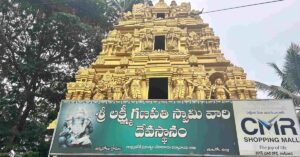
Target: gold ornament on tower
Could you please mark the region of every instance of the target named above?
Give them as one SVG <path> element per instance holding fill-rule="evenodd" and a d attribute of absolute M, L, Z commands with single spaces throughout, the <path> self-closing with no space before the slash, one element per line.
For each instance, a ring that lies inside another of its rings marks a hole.
<path fill-rule="evenodd" d="M 179 5 L 173 0 L 169 6 L 163 0 L 159 0 L 159 2 L 153 6 L 138 4 L 134 5 L 133 11 L 124 13 L 121 19 L 115 29 L 109 32 L 107 38 L 102 41 L 103 49 L 98 56 L 96 61 L 87 68 L 81 68 L 76 75 L 76 82 L 71 82 L 67 84 L 68 90 L 65 98 L 75 100 L 120 100 L 129 99 L 140 100 L 155 99 L 182 100 L 188 99 L 193 100 L 218 99 L 222 100 L 227 99 L 256 99 L 256 92 L 255 83 L 246 79 L 246 74 L 242 68 L 234 66 L 230 61 L 226 60 L 220 49 L 220 41 L 208 24 L 203 22 L 200 11 L 191 10 L 191 3 L 183 3 Z"/>

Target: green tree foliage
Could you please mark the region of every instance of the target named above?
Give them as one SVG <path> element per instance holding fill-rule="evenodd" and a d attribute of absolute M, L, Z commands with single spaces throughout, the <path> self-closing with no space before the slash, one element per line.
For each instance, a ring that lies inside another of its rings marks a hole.
<path fill-rule="evenodd" d="M 5 153 L 12 149 L 18 152 L 38 151 L 40 156 L 46 156 L 49 148 L 49 142 L 44 142 L 51 133 L 45 129 L 49 123 L 56 118 L 60 102 L 64 97 L 66 90 L 66 83 L 74 80 L 75 73 L 80 66 L 88 66 L 100 51 L 100 41 L 112 27 L 121 14 L 110 4 L 105 0 L 0 0 L 0 109 L 0 151 Z M 138 1 L 125 0 L 130 4 L 128 10 Z"/>
<path fill-rule="evenodd" d="M 131 11 L 134 4 L 139 3 L 144 3 L 148 1 L 142 0 L 107 0 L 108 5 L 114 8 L 117 12 L 118 13 L 123 13 L 129 11 Z"/>
<path fill-rule="evenodd" d="M 281 99 L 292 98 L 294 101 L 295 106 L 300 106 L 300 46 L 296 44 L 291 44 L 291 45 L 287 51 L 287 53 L 285 57 L 285 62 L 283 68 L 281 69 L 274 63 L 269 63 L 269 64 L 275 71 L 278 75 L 282 81 L 281 86 L 269 85 L 260 82 L 256 82 L 258 89 L 260 89 L 268 92 L 269 96 L 273 97 L 277 99 Z"/>
<path fill-rule="evenodd" d="M 35 7 L 44 10 L 47 15 L 50 15 L 57 12 L 64 12 L 71 13 L 79 17 L 83 21 L 90 24 L 90 25 L 97 26 L 106 32 L 111 29 L 113 25 L 117 22 L 123 12 L 131 11 L 134 4 L 141 3 L 147 3 L 152 4 L 151 0 L 28 0 L 29 4 Z"/>
<path fill-rule="evenodd" d="M 106 0 L 108 8 L 108 13 L 107 15 L 112 18 L 109 18 L 111 22 L 115 23 L 119 22 L 118 21 L 121 17 L 123 13 L 130 11 L 132 11 L 133 6 L 134 4 L 143 3 L 145 4 L 146 3 L 150 5 L 152 5 L 152 1 L 150 0 Z"/>
<path fill-rule="evenodd" d="M 63 12 L 72 14 L 78 16 L 81 20 L 82 21 L 89 24 L 90 25 L 94 26 L 98 26 L 98 28 L 104 32 L 106 32 L 111 29 L 114 22 L 113 18 L 114 14 L 113 15 L 114 11 L 110 6 L 109 8 L 105 0 L 29 0 L 25 3 L 29 3 L 32 7 L 42 9 L 45 13 L 46 15 L 50 16 L 58 12 Z"/>
<path fill-rule="evenodd" d="M 30 150 L 37 151 L 44 143 L 46 132 L 46 128 L 50 121 L 56 117 L 51 113 L 56 113 L 60 102 L 64 97 L 66 90 L 66 82 L 74 81 L 74 76 L 79 66 L 88 66 L 98 53 L 100 44 L 99 31 L 90 26 L 80 21 L 79 17 L 68 13 L 58 12 L 50 16 L 46 16 L 44 12 L 39 9 L 31 8 L 17 1 L 1 0 L 0 11 L 0 58 L 1 62 L 0 67 L 0 125 L 0 149 L 5 152 L 13 148 L 18 151 L 25 151 Z"/>

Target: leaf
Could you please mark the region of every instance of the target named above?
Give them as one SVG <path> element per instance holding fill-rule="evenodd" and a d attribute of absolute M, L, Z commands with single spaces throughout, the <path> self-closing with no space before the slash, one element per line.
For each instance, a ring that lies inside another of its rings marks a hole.
<path fill-rule="evenodd" d="M 294 100 L 294 104 L 299 107 L 300 103 L 300 52 L 300 46 L 296 44 L 292 43 L 290 47 L 288 48 L 287 53 L 285 57 L 285 62 L 282 70 L 274 63 L 269 63 L 269 64 L 276 72 L 279 75 L 282 80 L 281 86 L 269 85 L 260 82 L 256 82 L 257 88 L 264 91 L 268 92 L 270 97 L 271 96 L 277 99 L 293 98 L 292 99 Z"/>
<path fill-rule="evenodd" d="M 275 63 L 268 63 L 268 65 L 272 67 L 279 76 L 283 79 L 285 76 L 284 74 L 280 69 Z"/>

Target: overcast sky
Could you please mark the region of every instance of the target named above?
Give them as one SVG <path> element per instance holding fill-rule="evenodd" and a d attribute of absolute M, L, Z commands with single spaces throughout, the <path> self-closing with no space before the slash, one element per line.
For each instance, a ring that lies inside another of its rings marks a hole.
<path fill-rule="evenodd" d="M 276 63 L 281 67 L 283 63 L 286 51 L 292 42 L 300 44 L 300 0 L 286 0 L 282 2 L 268 4 L 220 12 L 205 14 L 201 15 L 204 21 L 212 27 L 216 35 L 220 37 L 222 54 L 223 52 L 226 58 L 232 61 L 236 65 L 244 68 L 247 74 L 247 79 L 260 81 L 265 83 L 279 85 L 281 81 L 274 71 L 267 63 L 272 62 Z M 178 5 L 182 2 L 191 2 L 193 9 L 208 11 L 255 3 L 265 2 L 271 0 L 189 0 L 177 0 Z M 264 93 L 259 92 L 259 98 L 266 98 Z M 171 0 L 164 0 L 170 5 Z M 153 0 L 154 4 L 159 0 Z"/>

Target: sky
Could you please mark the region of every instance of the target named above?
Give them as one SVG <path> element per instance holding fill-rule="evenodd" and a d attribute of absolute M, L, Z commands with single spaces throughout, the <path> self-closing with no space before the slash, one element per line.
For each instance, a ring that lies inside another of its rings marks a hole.
<path fill-rule="evenodd" d="M 266 63 L 276 63 L 281 68 L 283 64 L 286 51 L 292 42 L 300 44 L 300 0 L 285 0 L 285 1 L 257 6 L 206 14 L 201 15 L 202 19 L 212 27 L 216 36 L 220 37 L 221 49 L 227 59 L 231 60 L 232 63 L 243 68 L 247 74 L 247 79 L 258 81 L 268 84 L 276 85 L 280 85 L 281 81 L 272 68 Z M 266 2 L 272 0 L 190 0 L 177 0 L 178 5 L 182 2 L 190 2 L 192 6 L 192 9 L 199 10 L 209 11 L 256 3 Z M 268 98 L 266 93 L 259 91 L 258 94 L 258 98 Z M 165 0 L 166 3 L 170 4 L 171 0 Z M 154 5 L 159 0 L 153 0 Z"/>

